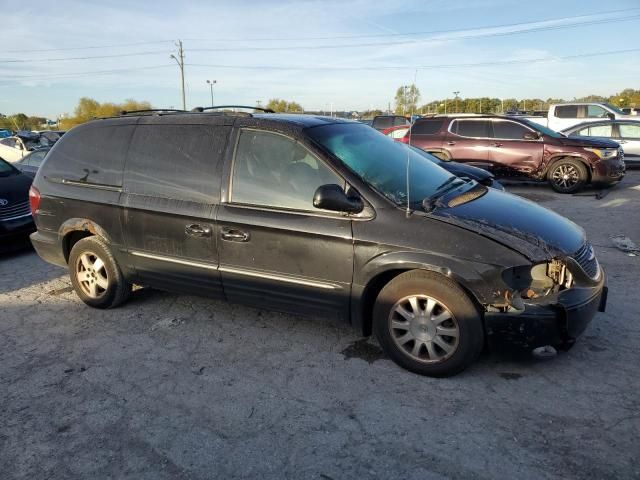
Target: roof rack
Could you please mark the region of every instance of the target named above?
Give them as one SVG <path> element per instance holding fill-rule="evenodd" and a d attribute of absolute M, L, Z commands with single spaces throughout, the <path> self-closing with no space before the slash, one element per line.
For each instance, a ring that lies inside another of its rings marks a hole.
<path fill-rule="evenodd" d="M 196 107 L 191 110 L 193 112 L 202 112 L 210 110 L 216 110 L 230 108 L 242 108 L 261 111 L 265 113 L 275 113 L 275 111 L 271 109 L 254 106 L 238 105 L 219 105 L 221 106 L 201 107 Z"/>
<path fill-rule="evenodd" d="M 144 113 L 152 114 L 155 113 L 175 113 L 186 112 L 185 110 L 175 109 L 142 109 L 140 110 L 132 110 L 128 111 L 124 110 L 119 113 L 121 116 L 132 115 L 136 115 Z"/>

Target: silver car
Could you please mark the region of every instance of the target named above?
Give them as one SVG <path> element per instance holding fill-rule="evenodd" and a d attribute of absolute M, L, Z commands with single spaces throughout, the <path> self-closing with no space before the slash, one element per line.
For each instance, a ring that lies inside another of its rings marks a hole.
<path fill-rule="evenodd" d="M 576 136 L 606 138 L 613 140 L 620 144 L 624 150 L 626 166 L 640 166 L 640 120 L 636 121 L 632 120 L 603 120 L 594 122 L 582 123 L 566 129 L 560 132 L 568 136 Z"/>

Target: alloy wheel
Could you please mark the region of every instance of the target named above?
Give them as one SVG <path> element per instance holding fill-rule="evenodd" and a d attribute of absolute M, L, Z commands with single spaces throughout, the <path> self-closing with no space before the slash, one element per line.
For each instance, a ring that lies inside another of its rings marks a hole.
<path fill-rule="evenodd" d="M 103 261 L 94 252 L 85 252 L 80 255 L 76 262 L 76 276 L 78 283 L 85 294 L 90 297 L 96 299 L 101 298 L 105 293 L 109 285 L 109 277 Z"/>
<path fill-rule="evenodd" d="M 576 186 L 580 180 L 580 175 L 576 167 L 572 165 L 568 164 L 561 164 L 555 168 L 552 174 L 552 180 L 554 184 L 563 189 L 567 190 L 572 188 Z"/>
<path fill-rule="evenodd" d="M 426 363 L 436 363 L 444 361 L 454 353 L 458 346 L 460 331 L 456 319 L 447 307 L 439 301 L 426 295 L 411 295 L 401 299 L 393 305 L 389 315 L 389 326 L 393 341 L 408 355 L 418 361 Z"/>

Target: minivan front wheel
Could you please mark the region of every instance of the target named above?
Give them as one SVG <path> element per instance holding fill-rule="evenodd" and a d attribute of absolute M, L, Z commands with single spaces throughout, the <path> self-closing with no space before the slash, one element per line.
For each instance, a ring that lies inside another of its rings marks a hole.
<path fill-rule="evenodd" d="M 483 329 L 480 315 L 475 305 L 463 290 L 448 278 L 436 273 L 424 271 L 410 271 L 397 276 L 382 289 L 376 301 L 373 314 L 374 330 L 377 338 L 383 348 L 393 361 L 405 368 L 419 374 L 438 377 L 450 376 L 460 372 L 474 361 L 482 350 L 483 342 Z"/>
<path fill-rule="evenodd" d="M 553 189 L 560 193 L 573 193 L 579 190 L 587 183 L 588 179 L 587 169 L 583 163 L 577 160 L 568 158 L 560 160 L 553 165 L 548 174 L 548 181 Z"/>
<path fill-rule="evenodd" d="M 93 236 L 79 240 L 73 247 L 70 253 L 68 265 L 71 281 L 76 293 L 84 303 L 90 306 L 103 309 L 116 307 L 128 299 L 132 290 L 132 285 L 125 280 L 119 267 L 108 246 L 102 239 Z"/>

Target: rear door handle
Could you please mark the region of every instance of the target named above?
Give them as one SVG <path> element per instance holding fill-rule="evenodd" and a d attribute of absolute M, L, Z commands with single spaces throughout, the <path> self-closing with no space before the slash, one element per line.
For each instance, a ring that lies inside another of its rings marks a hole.
<path fill-rule="evenodd" d="M 449 141 L 448 140 L 447 145 L 451 145 L 451 146 L 456 144 L 456 142 L 454 141 Z"/>
<path fill-rule="evenodd" d="M 249 233 L 240 230 L 227 228 L 226 227 L 222 229 L 221 237 L 224 240 L 240 242 L 245 242 L 249 241 L 250 237 Z"/>
<path fill-rule="evenodd" d="M 197 224 L 189 224 L 185 226 L 185 234 L 196 237 L 207 237 L 211 235 L 212 231 L 211 227 Z"/>
<path fill-rule="evenodd" d="M 499 147 L 503 146 L 503 144 L 498 142 L 495 142 L 491 145 L 495 147 Z"/>

